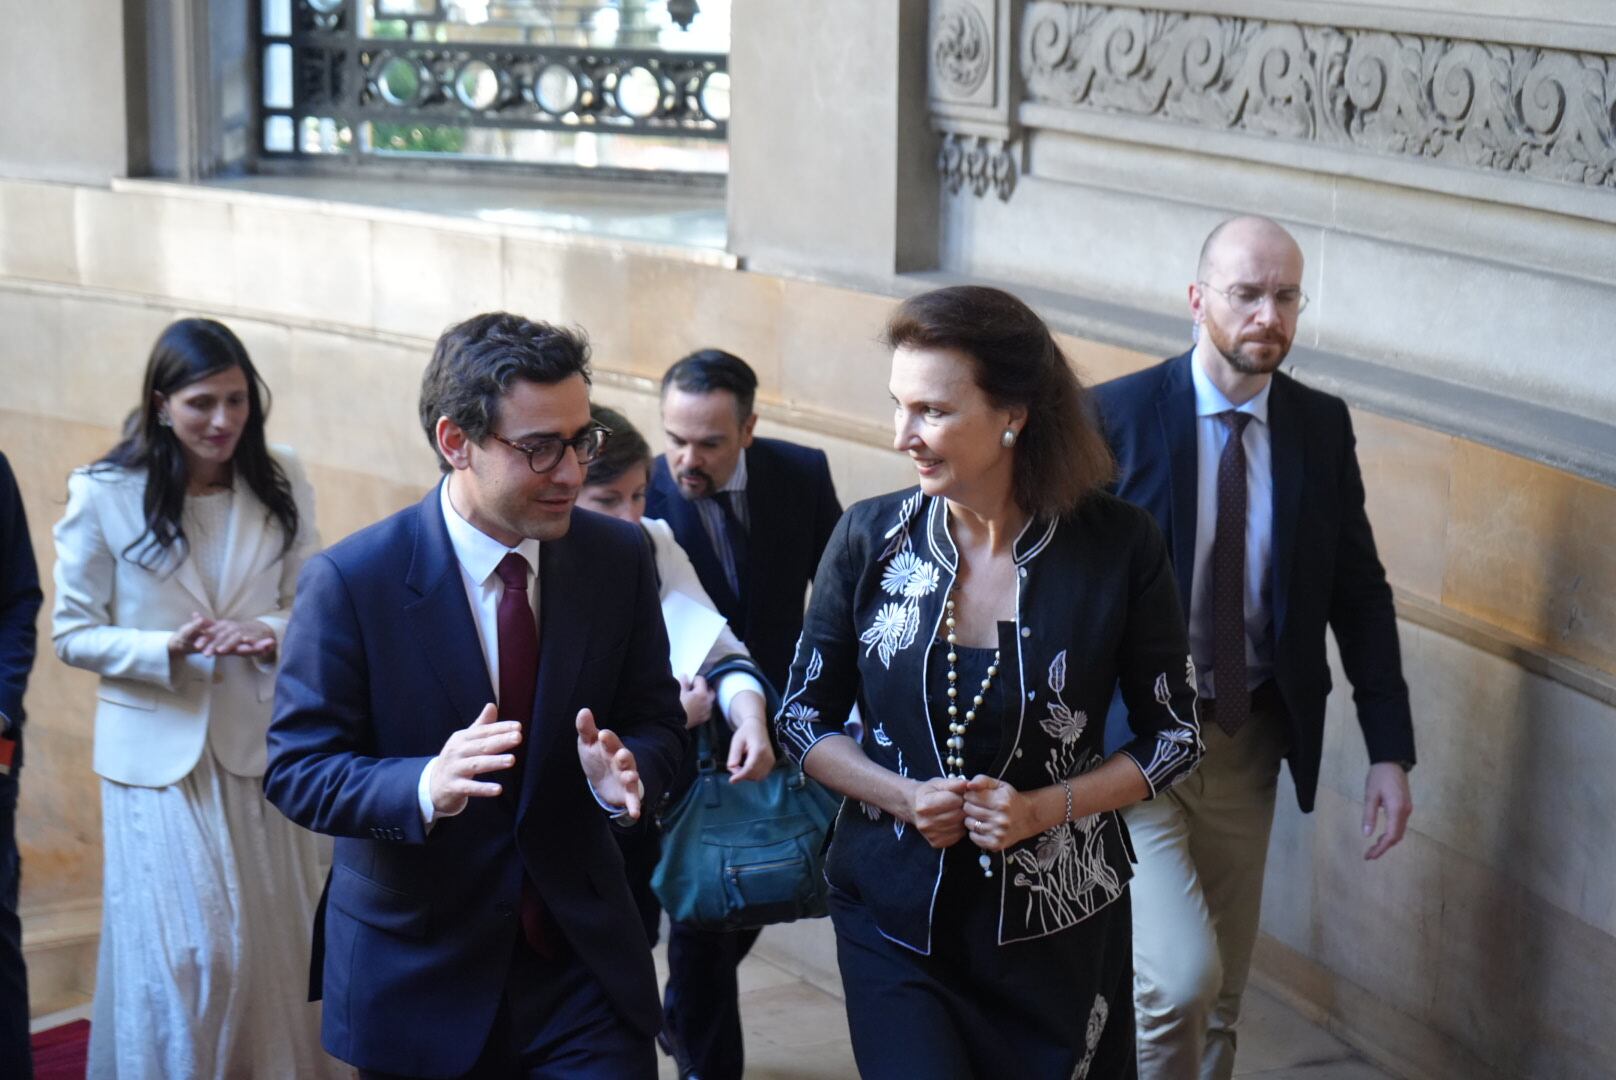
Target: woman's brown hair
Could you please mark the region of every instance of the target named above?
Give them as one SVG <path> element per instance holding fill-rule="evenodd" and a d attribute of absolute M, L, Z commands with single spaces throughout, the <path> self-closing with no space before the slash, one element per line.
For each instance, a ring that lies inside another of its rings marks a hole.
<path fill-rule="evenodd" d="M 1043 320 L 1018 298 L 1002 290 L 980 286 L 956 286 L 927 292 L 905 300 L 889 318 L 883 340 L 891 348 L 955 349 L 971 359 L 976 384 L 998 408 L 1024 407 L 1028 417 L 1016 444 L 1013 479 L 1015 500 L 1024 511 L 1035 516 L 1063 516 L 1075 510 L 1086 496 L 1110 483 L 1116 464 L 1101 431 L 1093 402 Z"/>

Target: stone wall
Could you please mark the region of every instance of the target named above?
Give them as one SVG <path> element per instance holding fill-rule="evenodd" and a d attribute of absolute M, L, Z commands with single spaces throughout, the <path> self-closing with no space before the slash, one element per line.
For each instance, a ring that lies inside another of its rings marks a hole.
<path fill-rule="evenodd" d="M 1418 809 L 1409 841 L 1385 860 L 1364 866 L 1357 827 L 1364 762 L 1344 683 L 1333 701 L 1319 812 L 1305 819 L 1281 799 L 1260 968 L 1269 982 L 1411 1076 L 1599 1076 L 1616 1060 L 1609 987 L 1616 978 L 1616 852 L 1607 841 L 1616 806 L 1605 772 L 1616 754 L 1616 568 L 1606 541 L 1616 525 L 1616 490 L 1474 442 L 1359 409 L 1355 415 L 1374 525 L 1398 596 L 1422 762 L 1413 777 Z M 161 326 L 182 313 L 219 316 L 240 332 L 275 392 L 271 436 L 299 448 L 316 485 L 321 532 L 328 542 L 415 499 L 435 478 L 431 454 L 412 417 L 417 378 L 435 333 L 466 312 L 496 305 L 584 325 L 595 341 L 598 393 L 655 433 L 654 380 L 671 359 L 698 345 L 720 344 L 758 367 L 765 430 L 826 447 L 845 502 L 910 482 L 907 465 L 887 448 L 886 358 L 875 341 L 892 296 L 740 269 L 723 254 L 566 237 L 424 215 L 130 181 L 113 189 L 0 181 L 0 386 L 0 444 L 17 465 L 43 570 L 51 568 L 49 527 L 61 512 L 67 470 L 104 450 L 135 394 L 145 355 Z M 87 752 L 94 680 L 45 657 L 30 692 L 31 748 L 21 821 L 30 950 L 41 980 L 71 966 L 84 986 L 98 897 L 99 817 Z M 1096 381 L 1141 367 L 1155 357 L 1067 333 L 1062 340 L 1080 369 Z M 824 925 L 770 933 L 764 946 L 824 966 Z"/>

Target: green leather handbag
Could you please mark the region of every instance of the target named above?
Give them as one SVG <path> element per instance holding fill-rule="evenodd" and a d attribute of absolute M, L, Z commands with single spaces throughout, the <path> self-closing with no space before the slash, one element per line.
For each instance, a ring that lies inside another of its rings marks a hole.
<path fill-rule="evenodd" d="M 716 716 L 695 731 L 696 778 L 684 795 L 661 816 L 662 851 L 651 885 L 671 920 L 707 930 L 729 931 L 826 915 L 826 885 L 823 870 L 825 839 L 841 801 L 782 755 L 774 770 L 761 781 L 732 784 L 720 761 L 710 728 L 723 721 Z M 727 658 L 707 674 L 710 681 L 734 669 L 758 673 L 746 658 Z M 778 709 L 778 697 L 762 678 L 771 715 Z"/>

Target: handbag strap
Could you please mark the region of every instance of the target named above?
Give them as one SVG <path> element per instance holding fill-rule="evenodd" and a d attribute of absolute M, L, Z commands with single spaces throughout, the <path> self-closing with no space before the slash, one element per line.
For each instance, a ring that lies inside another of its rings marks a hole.
<path fill-rule="evenodd" d="M 704 674 L 710 686 L 716 686 L 721 678 L 732 673 L 745 673 L 755 678 L 763 689 L 765 701 L 765 715 L 772 720 L 780 707 L 779 694 L 752 658 L 742 653 L 732 653 L 721 658 Z M 716 772 L 715 741 L 709 730 L 714 722 L 710 720 L 695 729 L 695 747 L 698 772 Z M 773 743 L 772 722 L 769 735 Z"/>

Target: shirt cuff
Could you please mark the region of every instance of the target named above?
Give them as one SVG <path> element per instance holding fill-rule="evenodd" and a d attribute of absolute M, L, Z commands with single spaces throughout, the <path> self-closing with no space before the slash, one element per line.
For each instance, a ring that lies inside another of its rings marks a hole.
<path fill-rule="evenodd" d="M 456 816 L 460 811 L 451 814 L 437 811 L 431 797 L 431 773 L 438 759 L 435 755 L 426 764 L 421 771 L 417 790 L 418 806 L 423 824 L 429 830 L 437 818 Z"/>
<path fill-rule="evenodd" d="M 721 676 L 716 691 L 716 702 L 719 712 L 725 719 L 729 721 L 732 702 L 739 694 L 749 691 L 755 692 L 767 702 L 767 698 L 762 685 L 756 677 L 746 671 L 732 671 Z"/>
<path fill-rule="evenodd" d="M 631 821 L 626 806 L 620 806 L 609 803 L 596 791 L 592 783 L 589 784 L 591 793 L 600 807 L 611 815 L 611 820 L 615 823 L 627 823 Z M 645 787 L 642 779 L 636 778 L 636 795 L 643 804 Z"/>

